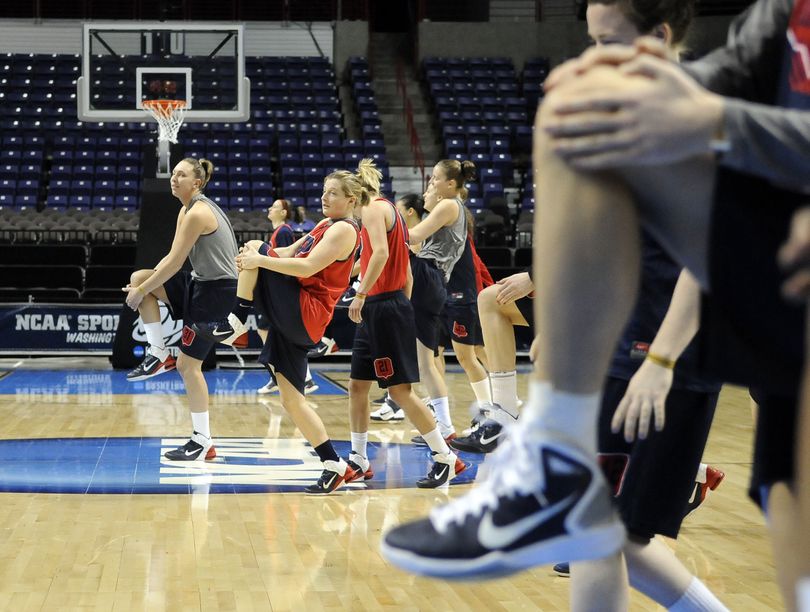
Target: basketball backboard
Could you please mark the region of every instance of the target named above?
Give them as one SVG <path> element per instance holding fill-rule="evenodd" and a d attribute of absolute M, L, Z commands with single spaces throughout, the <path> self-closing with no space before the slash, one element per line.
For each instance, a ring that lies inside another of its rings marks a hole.
<path fill-rule="evenodd" d="M 195 24 L 183 22 L 94 23 L 83 23 L 82 75 L 77 82 L 78 118 L 83 121 L 143 121 L 151 119 L 141 106 L 146 99 L 177 99 L 186 101 L 186 122 L 228 122 L 249 120 L 250 84 L 245 75 L 244 46 L 244 26 L 236 24 Z"/>

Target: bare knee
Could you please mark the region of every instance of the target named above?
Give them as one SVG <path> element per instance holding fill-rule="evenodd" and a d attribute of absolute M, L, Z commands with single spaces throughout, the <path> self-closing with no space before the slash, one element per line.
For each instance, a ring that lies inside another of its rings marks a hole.
<path fill-rule="evenodd" d="M 403 405 L 407 400 L 412 392 L 412 388 L 410 384 L 400 384 L 388 388 L 387 391 L 392 400 L 399 405 Z"/>
<path fill-rule="evenodd" d="M 348 387 L 349 393 L 351 397 L 362 397 L 365 395 L 367 398 L 371 385 L 370 381 L 356 380 L 350 378 Z"/>
<path fill-rule="evenodd" d="M 471 367 L 472 367 L 477 359 L 474 352 L 474 347 L 471 345 L 462 345 L 454 342 L 454 352 L 459 363 L 466 372 Z"/>
<path fill-rule="evenodd" d="M 500 290 L 500 285 L 491 285 L 481 291 L 478 296 L 478 304 L 479 316 L 483 314 L 490 314 L 497 311 L 498 309 L 497 297 Z"/>
<path fill-rule="evenodd" d="M 152 274 L 154 270 L 145 269 L 141 269 L 133 272 L 130 277 L 130 284 L 133 286 L 138 286 L 148 279 Z"/>
<path fill-rule="evenodd" d="M 191 375 L 197 372 L 201 372 L 201 367 L 202 361 L 188 356 L 181 352 L 178 357 L 176 363 L 176 368 L 180 374 L 185 379 L 187 375 Z"/>
<path fill-rule="evenodd" d="M 246 244 L 254 249 L 258 250 L 261 246 L 264 243 L 260 240 L 251 240 L 246 243 Z"/>

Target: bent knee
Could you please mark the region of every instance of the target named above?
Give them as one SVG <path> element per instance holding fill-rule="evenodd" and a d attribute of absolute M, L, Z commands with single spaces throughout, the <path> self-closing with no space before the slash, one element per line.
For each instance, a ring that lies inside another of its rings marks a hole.
<path fill-rule="evenodd" d="M 130 284 L 134 286 L 138 286 L 149 278 L 153 274 L 154 270 L 146 269 L 141 269 L 133 272 L 130 277 Z"/>

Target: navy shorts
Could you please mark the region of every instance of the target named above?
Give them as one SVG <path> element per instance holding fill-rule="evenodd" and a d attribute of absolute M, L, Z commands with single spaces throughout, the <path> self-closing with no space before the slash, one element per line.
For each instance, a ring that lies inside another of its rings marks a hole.
<path fill-rule="evenodd" d="M 254 309 L 265 317 L 268 323 L 269 334 L 259 358 L 260 362 L 271 367 L 276 374 L 281 374 L 303 395 L 305 387 L 308 351 L 314 344 L 310 338 L 303 322 L 299 305 L 302 288 L 297 278 L 262 269 L 259 273 L 254 293 Z"/>
<path fill-rule="evenodd" d="M 225 320 L 236 304 L 237 279 L 229 279 L 202 281 L 194 279 L 189 271 L 181 270 L 163 284 L 169 301 L 167 305 L 174 320 L 182 319 L 184 324 L 180 347 L 182 353 L 199 360 L 204 360 L 215 343 L 199 336 L 190 328 L 193 323 L 211 323 Z"/>
<path fill-rule="evenodd" d="M 351 360 L 351 378 L 357 380 L 375 380 L 381 388 L 385 388 L 401 384 L 410 384 L 419 382 L 414 313 L 412 305 L 401 290 L 368 297 L 362 311 L 362 321 L 356 328 Z"/>
<path fill-rule="evenodd" d="M 447 302 L 442 313 L 442 327 L 440 335 L 440 345 L 450 349 L 453 342 L 466 345 L 483 345 L 483 335 L 478 314 L 478 308 L 475 302 L 464 304 Z"/>
<path fill-rule="evenodd" d="M 436 352 L 439 345 L 439 333 L 441 321 L 441 314 L 447 297 L 446 286 L 443 275 L 433 260 L 412 256 L 410 259 L 413 277 L 413 286 L 411 298 L 415 315 L 416 331 L 416 337 L 425 346 Z"/>
<path fill-rule="evenodd" d="M 718 394 L 672 389 L 666 400 L 666 422 L 663 431 L 651 431 L 646 439 L 627 444 L 622 433 L 613 434 L 610 429 L 610 422 L 614 412 L 624 395 L 629 381 L 608 377 L 605 382 L 599 422 L 599 457 L 607 478 L 616 493 L 617 506 L 629 533 L 644 538 L 652 538 L 656 533 L 672 538 L 677 537 L 695 481 L 715 411 Z"/>
<path fill-rule="evenodd" d="M 515 301 L 515 305 L 526 321 L 531 331 L 532 335 L 534 335 L 534 299 L 526 296 Z"/>

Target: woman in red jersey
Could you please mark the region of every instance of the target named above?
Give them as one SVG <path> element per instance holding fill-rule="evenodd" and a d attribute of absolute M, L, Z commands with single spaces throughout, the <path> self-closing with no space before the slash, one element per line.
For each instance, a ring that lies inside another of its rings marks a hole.
<path fill-rule="evenodd" d="M 381 175 L 370 160 L 363 160 L 359 165 L 357 177 L 368 197 L 361 200 L 360 215 L 363 227 L 361 233 L 360 284 L 349 310 L 349 317 L 358 324 L 352 351 L 351 374 L 349 386 L 352 448 L 348 462 L 353 474 L 346 480 L 370 479 L 373 475 L 366 453 L 369 417 L 368 397 L 372 382 L 376 381 L 405 412 L 414 424 L 430 448 L 434 463 L 428 475 L 416 483 L 420 488 L 435 488 L 451 480 L 466 467 L 449 448 L 428 408 L 418 399 L 412 389 L 412 384 L 420 381 L 416 345 L 416 326 L 413 307 L 409 299 L 412 281 L 409 259 L 408 232 L 405 222 L 394 205 L 379 194 Z"/>
<path fill-rule="evenodd" d="M 356 204 L 363 195 L 354 174 L 339 170 L 325 177 L 322 199 L 322 211 L 326 218 L 317 224 L 312 231 L 288 247 L 273 249 L 269 244 L 259 241 L 247 242 L 236 259 L 239 275 L 237 308 L 221 326 L 208 332 L 220 341 L 230 342 L 244 331 L 244 323 L 255 299 L 257 311 L 266 317 L 269 323 L 269 335 L 260 360 L 271 365 L 275 374 L 283 406 L 324 464 L 324 470 L 318 482 L 304 489 L 309 493 L 329 493 L 342 483 L 348 466 L 336 453 L 319 416 L 306 402 L 304 396 L 308 349 L 320 339 L 332 316 L 335 305 L 349 283 L 356 250 L 359 244 L 359 228 L 352 216 Z"/>

